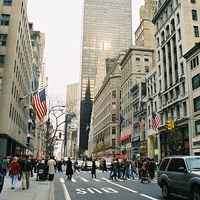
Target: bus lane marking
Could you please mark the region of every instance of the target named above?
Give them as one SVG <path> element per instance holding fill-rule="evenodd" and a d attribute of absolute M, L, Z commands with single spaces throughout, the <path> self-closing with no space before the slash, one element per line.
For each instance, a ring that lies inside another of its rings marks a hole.
<path fill-rule="evenodd" d="M 123 189 L 127 190 L 131 192 L 136 193 L 139 195 L 152 200 L 159 200 L 157 199 L 152 197 L 144 194 L 141 194 L 136 191 L 126 187 L 113 182 L 111 182 L 113 181 L 105 178 L 101 178 L 103 179 L 110 183 L 111 184 L 112 184 Z"/>
<path fill-rule="evenodd" d="M 65 180 L 62 178 L 60 178 L 60 182 L 62 183 L 63 187 L 64 194 L 65 200 L 71 200 L 69 193 L 64 183 L 65 183 Z"/>

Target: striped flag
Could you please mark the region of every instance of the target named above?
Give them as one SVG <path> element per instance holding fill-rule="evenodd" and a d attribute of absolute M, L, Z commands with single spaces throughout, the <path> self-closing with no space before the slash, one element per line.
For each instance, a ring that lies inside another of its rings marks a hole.
<path fill-rule="evenodd" d="M 34 108 L 36 112 L 37 116 L 39 119 L 41 121 L 43 117 L 47 114 L 47 109 L 46 100 L 45 89 L 42 90 L 35 95 L 33 96 L 32 101 L 33 99 Z"/>
<path fill-rule="evenodd" d="M 154 112 L 152 112 L 152 129 L 155 131 L 157 131 L 157 128 L 160 122 L 161 118 L 161 116 Z"/>
<path fill-rule="evenodd" d="M 139 123 L 138 127 L 138 131 L 139 133 L 145 124 L 145 121 L 140 115 L 139 118 Z"/>

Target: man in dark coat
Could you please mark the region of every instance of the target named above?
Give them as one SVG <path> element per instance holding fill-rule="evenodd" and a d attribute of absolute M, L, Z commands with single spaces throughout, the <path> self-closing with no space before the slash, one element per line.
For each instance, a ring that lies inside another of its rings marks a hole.
<path fill-rule="evenodd" d="M 66 175 L 67 175 L 69 180 L 71 180 L 73 174 L 72 163 L 70 157 L 68 157 L 68 160 L 66 162 Z"/>
<path fill-rule="evenodd" d="M 91 173 L 92 177 L 90 178 L 93 178 L 93 175 L 95 179 L 96 177 L 96 166 L 95 159 L 93 159 L 92 162 L 92 166 Z"/>

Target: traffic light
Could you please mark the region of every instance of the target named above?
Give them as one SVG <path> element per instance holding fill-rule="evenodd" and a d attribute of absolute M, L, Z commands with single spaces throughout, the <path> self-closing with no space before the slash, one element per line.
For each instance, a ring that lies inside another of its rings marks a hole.
<path fill-rule="evenodd" d="M 166 129 L 170 131 L 172 130 L 171 127 L 171 122 L 172 121 L 168 120 L 166 122 Z"/>
<path fill-rule="evenodd" d="M 174 129 L 175 125 L 174 124 L 174 120 L 171 120 L 171 125 L 172 131 Z"/>
<path fill-rule="evenodd" d="M 63 133 L 59 132 L 59 138 L 61 138 L 61 134 Z"/>
<path fill-rule="evenodd" d="M 167 120 L 166 123 L 166 128 L 168 131 L 172 131 L 174 128 L 174 120 Z"/>

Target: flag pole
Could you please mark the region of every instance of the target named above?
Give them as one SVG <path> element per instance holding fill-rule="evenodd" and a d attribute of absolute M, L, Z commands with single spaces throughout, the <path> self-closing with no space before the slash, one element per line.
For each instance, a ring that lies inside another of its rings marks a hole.
<path fill-rule="evenodd" d="M 20 101 L 21 101 L 26 98 L 30 96 L 30 95 L 34 93 L 47 87 L 49 85 L 47 85 L 43 87 L 34 91 L 33 92 L 28 94 L 23 97 L 20 97 Z"/>

